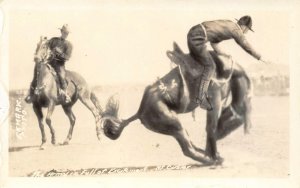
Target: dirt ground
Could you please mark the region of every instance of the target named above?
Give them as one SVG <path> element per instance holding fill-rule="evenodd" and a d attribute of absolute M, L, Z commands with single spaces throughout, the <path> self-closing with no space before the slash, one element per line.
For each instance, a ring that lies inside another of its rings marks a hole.
<path fill-rule="evenodd" d="M 74 106 L 74 113 L 77 118 L 72 140 L 68 146 L 51 146 L 50 132 L 46 126 L 47 142 L 46 150 L 38 150 L 41 143 L 41 136 L 37 121 L 30 105 L 22 104 L 27 113 L 24 128 L 24 137 L 20 139 L 16 138 L 14 110 L 11 116 L 9 147 L 9 176 L 27 176 L 38 171 L 44 172 L 59 169 L 76 171 L 82 169 L 115 169 L 111 173 L 97 174 L 97 176 L 167 176 L 173 177 L 177 176 L 184 177 L 224 177 L 229 178 L 234 177 L 283 178 L 288 177 L 289 171 L 289 97 L 253 97 L 253 126 L 249 135 L 244 135 L 242 127 L 218 142 L 218 150 L 225 159 L 224 164 L 215 168 L 202 166 L 192 159 L 185 157 L 176 141 L 171 137 L 155 133 L 147 129 L 137 120 L 126 128 L 118 140 L 112 141 L 105 137 L 99 142 L 96 136 L 94 119 L 92 115 L 80 102 Z M 193 121 L 191 114 L 184 114 L 179 116 L 183 124 L 187 129 L 192 140 L 196 145 L 205 148 L 205 118 L 204 111 L 198 109 L 196 113 L 196 121 Z M 142 90 L 131 91 L 124 89 L 120 95 L 120 117 L 125 118 L 131 115 L 137 110 L 142 94 Z M 52 120 L 56 133 L 58 142 L 64 142 L 70 124 L 59 105 L 54 112 Z M 99 90 L 96 94 L 103 105 L 113 92 L 104 92 Z M 128 172 L 123 169 L 152 167 L 160 170 L 151 170 Z M 11 99 L 13 106 L 15 99 Z"/>

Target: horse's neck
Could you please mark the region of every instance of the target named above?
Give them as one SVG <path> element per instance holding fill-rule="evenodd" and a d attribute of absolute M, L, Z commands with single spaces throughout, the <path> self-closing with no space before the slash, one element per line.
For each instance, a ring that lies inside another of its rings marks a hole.
<path fill-rule="evenodd" d="M 46 87 L 52 85 L 53 85 L 52 83 L 53 81 L 55 85 L 56 80 L 55 82 L 55 78 L 56 79 L 53 73 L 54 70 L 53 69 L 50 65 L 46 64 L 47 65 L 42 65 L 44 66 L 39 73 L 40 74 L 42 74 L 37 78 L 42 80 L 38 81 L 39 85 L 38 87 Z M 51 89 L 55 91 L 56 91 L 56 87 L 52 88 Z"/>

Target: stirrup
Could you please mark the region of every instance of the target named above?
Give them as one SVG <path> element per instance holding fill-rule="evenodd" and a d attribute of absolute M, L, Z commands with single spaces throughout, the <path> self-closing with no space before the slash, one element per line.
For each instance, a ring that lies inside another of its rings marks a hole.
<path fill-rule="evenodd" d="M 202 98 L 201 100 L 198 96 L 196 99 L 196 102 L 200 107 L 201 108 L 206 110 L 209 111 L 213 110 L 213 107 L 206 93 L 205 93 L 203 97 Z M 208 106 L 206 105 L 204 105 L 205 100 L 204 102 L 205 99 L 208 104 Z"/>
<path fill-rule="evenodd" d="M 65 94 L 65 102 L 67 103 L 71 102 L 71 99 L 69 95 L 67 94 Z"/>
<path fill-rule="evenodd" d="M 63 97 L 65 102 L 67 103 L 71 102 L 71 98 L 67 93 L 67 92 L 60 88 L 59 91 L 60 96 L 62 96 Z"/>

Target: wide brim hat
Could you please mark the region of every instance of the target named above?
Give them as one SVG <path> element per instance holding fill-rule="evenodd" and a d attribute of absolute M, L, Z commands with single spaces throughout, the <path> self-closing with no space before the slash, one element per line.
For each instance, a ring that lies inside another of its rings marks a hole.
<path fill-rule="evenodd" d="M 244 25 L 250 30 L 253 32 L 255 31 L 252 29 L 252 19 L 251 17 L 247 15 L 248 16 L 244 16 L 239 19 L 236 19 L 237 23 L 240 25 Z"/>
<path fill-rule="evenodd" d="M 61 32 L 71 33 L 70 32 L 68 24 L 64 24 L 61 28 L 57 28 L 60 29 Z"/>

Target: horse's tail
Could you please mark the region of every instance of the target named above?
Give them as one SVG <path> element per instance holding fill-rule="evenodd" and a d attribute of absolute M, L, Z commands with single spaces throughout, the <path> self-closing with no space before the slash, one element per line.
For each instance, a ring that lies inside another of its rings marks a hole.
<path fill-rule="evenodd" d="M 138 113 L 135 114 L 129 118 L 124 120 L 122 120 L 118 117 L 119 105 L 119 101 L 114 98 L 114 96 L 110 97 L 106 105 L 105 111 L 103 112 L 102 119 L 101 123 L 104 130 L 104 134 L 108 137 L 113 140 L 117 139 L 120 135 L 125 127 L 131 122 L 139 118 Z"/>
<path fill-rule="evenodd" d="M 103 112 L 103 110 L 97 97 L 93 91 L 92 93 L 91 91 L 90 98 L 92 102 L 96 107 L 99 112 L 99 115 L 102 116 Z"/>

